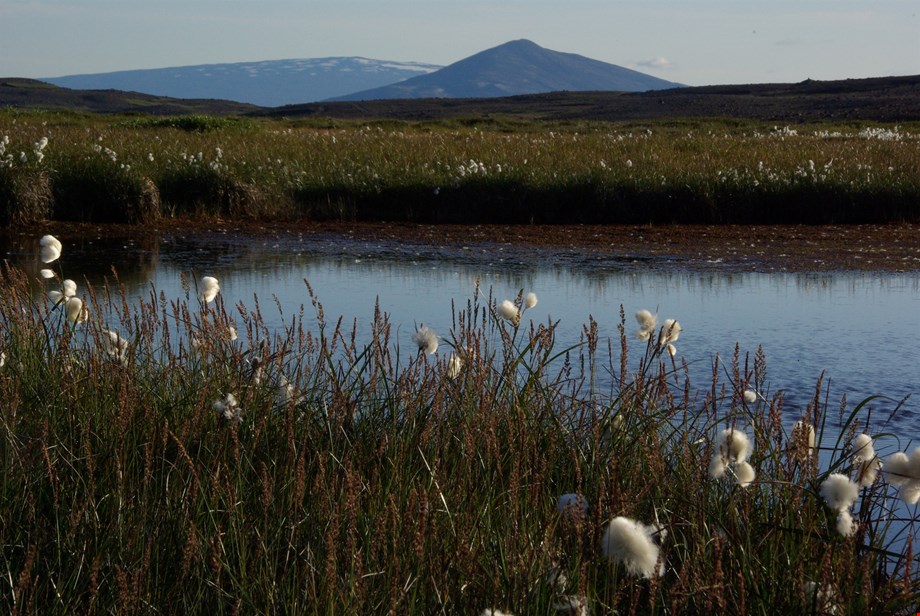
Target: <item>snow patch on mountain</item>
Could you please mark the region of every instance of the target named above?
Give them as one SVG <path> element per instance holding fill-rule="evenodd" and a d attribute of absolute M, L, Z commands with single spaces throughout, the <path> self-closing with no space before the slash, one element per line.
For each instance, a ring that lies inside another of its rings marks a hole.
<path fill-rule="evenodd" d="M 358 91 L 387 85 L 436 71 L 440 66 L 416 62 L 404 62 L 356 57 L 325 57 L 305 59 L 287 59 L 185 66 L 46 78 L 42 80 L 59 86 L 77 89 L 114 89 L 181 98 L 224 99 L 270 107 L 318 101 Z"/>

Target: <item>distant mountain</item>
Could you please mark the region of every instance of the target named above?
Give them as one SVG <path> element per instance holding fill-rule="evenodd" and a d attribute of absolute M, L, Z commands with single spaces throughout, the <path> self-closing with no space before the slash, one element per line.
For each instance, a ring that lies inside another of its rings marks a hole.
<path fill-rule="evenodd" d="M 190 99 L 220 99 L 270 107 L 323 100 L 357 91 L 391 84 L 437 70 L 441 66 L 411 62 L 397 62 L 354 57 L 311 58 L 222 64 L 214 64 L 64 76 L 41 79 L 46 82 L 63 87 L 82 90 L 114 89 L 168 97 Z"/>
<path fill-rule="evenodd" d="M 609 91 L 636 92 L 674 88 L 682 85 L 625 68 L 574 54 L 548 50 L 526 39 L 509 42 L 473 55 L 434 72 L 414 77 L 401 82 L 333 98 L 339 101 L 423 98 L 483 98 L 562 91 Z"/>

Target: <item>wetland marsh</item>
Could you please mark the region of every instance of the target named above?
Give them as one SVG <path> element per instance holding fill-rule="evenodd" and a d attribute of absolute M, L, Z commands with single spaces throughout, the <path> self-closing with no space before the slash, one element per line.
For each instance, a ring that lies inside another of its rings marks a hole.
<path fill-rule="evenodd" d="M 128 118 L 106 119 L 3 112 L 0 135 L 6 134 L 1 192 L 8 221 L 0 312 L 0 466 L 0 553 L 5 605 L 15 613 L 478 613 L 492 608 L 517 613 L 913 613 L 920 595 L 915 550 L 920 454 L 914 447 L 918 353 L 909 338 L 918 328 L 918 140 L 912 128 L 895 126 L 775 127 L 718 123 L 493 128 L 419 125 L 192 122 L 185 127 Z M 578 217 L 594 211 L 631 225 L 499 225 L 487 223 Z M 648 225 L 650 221 L 802 222 L 812 219 L 866 225 Z M 475 224 L 455 226 L 411 224 L 445 215 Z M 99 225 L 112 220 L 146 223 L 143 228 Z M 444 211 L 431 205 L 445 195 L 455 200 Z"/>

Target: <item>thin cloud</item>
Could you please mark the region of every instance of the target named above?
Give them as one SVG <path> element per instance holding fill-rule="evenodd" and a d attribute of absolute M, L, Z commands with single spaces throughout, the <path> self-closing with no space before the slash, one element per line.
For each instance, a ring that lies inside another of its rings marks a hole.
<path fill-rule="evenodd" d="M 653 59 L 642 61 L 637 62 L 637 65 L 641 67 L 654 69 L 663 70 L 671 68 L 672 64 L 667 58 L 662 57 L 658 57 Z"/>

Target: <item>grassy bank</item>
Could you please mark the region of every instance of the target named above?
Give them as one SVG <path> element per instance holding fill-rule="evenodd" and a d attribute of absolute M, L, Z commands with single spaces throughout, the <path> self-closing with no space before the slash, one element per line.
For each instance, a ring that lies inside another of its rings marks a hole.
<path fill-rule="evenodd" d="M 446 121 L 439 123 L 253 120 L 201 117 L 165 118 L 121 118 L 0 111 L 0 219 L 7 223 L 25 224 L 47 219 L 104 222 L 147 222 L 163 216 L 270 220 L 368 220 L 466 223 L 880 223 L 920 220 L 920 134 L 917 126 L 843 125 L 772 126 L 740 121 L 662 121 L 644 124 L 527 122 L 519 120 Z"/>
<path fill-rule="evenodd" d="M 619 315 L 620 339 L 608 348 L 589 321 L 580 344 L 564 349 L 554 343 L 555 322 L 531 322 L 528 311 L 537 296 L 491 297 L 487 290 L 468 301 L 444 302 L 451 330 L 396 337 L 412 316 L 377 313 L 371 340 L 362 341 L 317 302 L 287 316 L 285 331 L 268 331 L 261 316 L 268 306 L 223 304 L 216 279 L 188 280 L 184 298 L 161 297 L 155 289 L 135 304 L 122 297 L 118 287 L 91 289 L 64 283 L 55 258 L 68 248 L 47 240 L 41 252 L 49 278 L 30 280 L 19 270 L 4 269 L 0 313 L 0 465 L 0 598 L 9 614 L 138 613 L 474 614 L 493 609 L 515 614 L 604 613 L 913 613 L 920 593 L 910 517 L 897 500 L 916 498 L 920 465 L 863 435 L 884 429 L 868 423 L 868 406 L 828 403 L 818 382 L 812 404 L 795 414 L 784 407 L 782 394 L 767 391 L 767 358 L 740 352 L 713 366 L 711 383 L 690 383 L 679 352 L 679 325 L 648 314 Z M 613 375 L 610 389 L 595 387 L 600 370 Z M 827 427 L 838 414 L 846 427 L 841 435 Z"/>

